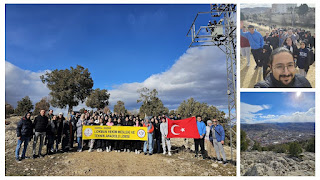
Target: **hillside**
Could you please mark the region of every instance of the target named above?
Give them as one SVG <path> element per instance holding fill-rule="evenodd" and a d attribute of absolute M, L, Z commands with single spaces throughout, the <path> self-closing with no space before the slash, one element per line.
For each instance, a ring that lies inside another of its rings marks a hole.
<path fill-rule="evenodd" d="M 14 155 L 16 144 L 16 134 L 15 130 L 19 117 L 12 117 L 5 120 L 11 124 L 5 126 L 5 172 L 6 176 L 78 176 L 236 176 L 236 169 L 235 162 L 230 162 L 226 165 L 220 164 L 215 161 L 209 160 L 202 160 L 202 158 L 195 158 L 194 153 L 185 151 L 182 147 L 183 139 L 172 139 L 172 143 L 174 152 L 172 156 L 169 156 L 161 154 L 155 154 L 151 156 L 146 156 L 142 154 L 129 153 L 103 152 L 99 152 L 95 151 L 90 153 L 86 150 L 80 152 L 59 153 L 35 159 L 26 159 L 18 163 L 14 160 Z M 230 149 L 228 146 L 224 146 L 227 157 L 227 161 L 231 159 L 230 154 Z M 32 156 L 32 143 L 30 141 L 26 156 Z M 190 145 L 193 145 L 193 140 L 190 140 Z M 191 150 L 193 150 L 194 146 L 191 146 Z M 232 159 L 236 159 L 235 155 Z M 235 149 L 233 154 L 236 154 Z M 211 153 L 215 155 L 213 151 Z"/>
<path fill-rule="evenodd" d="M 300 158 L 289 157 L 287 154 L 281 153 L 276 153 L 269 151 L 258 152 L 257 150 L 252 152 L 241 152 L 241 161 L 240 170 L 241 170 L 240 174 L 243 176 L 315 176 L 315 153 L 307 152 L 302 153 Z"/>

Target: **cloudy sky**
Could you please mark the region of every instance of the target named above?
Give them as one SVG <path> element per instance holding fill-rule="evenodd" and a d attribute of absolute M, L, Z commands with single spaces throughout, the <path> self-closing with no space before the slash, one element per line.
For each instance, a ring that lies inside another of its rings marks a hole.
<path fill-rule="evenodd" d="M 282 92 L 284 93 L 274 92 L 263 93 L 257 92 L 242 92 L 241 95 L 240 113 L 240 117 L 241 123 L 255 124 L 256 123 L 270 123 L 293 122 L 315 122 L 315 94 L 312 92 Z"/>
<path fill-rule="evenodd" d="M 188 49 L 191 40 L 186 34 L 197 12 L 209 10 L 210 5 L 6 5 L 6 60 L 5 65 L 6 81 L 5 85 L 6 95 L 6 101 L 16 107 L 17 101 L 28 94 L 34 104 L 49 93 L 48 89 L 40 80 L 39 76 L 48 71 L 55 69 L 65 69 L 78 64 L 88 68 L 94 81 L 94 88 L 107 89 L 110 93 L 110 109 L 119 100 L 124 101 L 126 108 L 130 110 L 139 108 L 141 104 L 135 103 L 139 96 L 136 90 L 145 87 L 151 89 L 156 88 L 165 106 L 171 109 L 177 108 L 182 101 L 192 97 L 198 101 L 217 106 L 221 110 L 227 111 L 225 56 L 221 50 L 215 47 L 195 48 Z M 75 110 L 82 108 L 85 104 L 80 104 Z M 199 22 L 207 25 L 208 19 Z M 58 111 L 67 111 L 54 109 Z"/>

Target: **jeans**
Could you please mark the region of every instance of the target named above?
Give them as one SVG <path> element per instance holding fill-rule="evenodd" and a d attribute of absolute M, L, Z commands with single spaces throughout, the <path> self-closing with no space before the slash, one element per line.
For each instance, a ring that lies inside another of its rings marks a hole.
<path fill-rule="evenodd" d="M 251 49 L 251 51 L 257 66 L 260 67 L 262 67 L 262 64 L 260 56 L 261 56 L 262 52 L 262 48 L 258 48 L 260 49 Z"/>
<path fill-rule="evenodd" d="M 82 137 L 77 137 L 78 149 L 78 150 L 82 149 Z"/>
<path fill-rule="evenodd" d="M 148 140 L 144 142 L 144 146 L 143 149 L 144 153 L 147 153 L 147 147 L 149 143 L 149 153 L 152 154 L 153 152 L 153 133 L 148 133 Z"/>
<path fill-rule="evenodd" d="M 49 151 L 53 150 L 54 140 L 54 136 L 52 135 L 48 135 L 47 138 L 47 142 L 48 140 L 47 145 L 47 153 L 48 155 Z"/>
<path fill-rule="evenodd" d="M 195 147 L 195 151 L 197 155 L 199 150 L 199 144 L 201 148 L 201 153 L 204 157 L 205 153 L 204 144 L 204 138 L 200 139 L 194 139 Z"/>
<path fill-rule="evenodd" d="M 36 146 L 38 139 L 39 135 L 40 137 L 40 143 L 39 148 L 38 155 L 41 155 L 42 148 L 44 139 L 45 135 L 46 137 L 46 132 L 35 132 L 33 144 L 33 155 L 36 155 Z"/>
<path fill-rule="evenodd" d="M 18 139 L 17 148 L 16 146 L 15 156 L 17 160 L 19 157 L 20 149 L 23 142 L 24 144 L 24 149 L 23 149 L 21 158 L 25 158 L 25 156 L 26 152 L 30 137 L 23 136 L 22 135 L 20 139 Z"/>

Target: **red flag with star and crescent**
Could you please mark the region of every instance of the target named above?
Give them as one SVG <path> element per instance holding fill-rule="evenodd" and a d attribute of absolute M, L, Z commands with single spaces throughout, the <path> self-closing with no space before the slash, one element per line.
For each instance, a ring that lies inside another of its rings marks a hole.
<path fill-rule="evenodd" d="M 168 118 L 167 117 L 168 127 L 168 133 L 167 137 L 170 138 L 200 138 L 200 137 L 197 126 L 196 119 L 195 117 L 191 117 L 189 118 L 188 118 L 180 120 L 172 120 Z"/>

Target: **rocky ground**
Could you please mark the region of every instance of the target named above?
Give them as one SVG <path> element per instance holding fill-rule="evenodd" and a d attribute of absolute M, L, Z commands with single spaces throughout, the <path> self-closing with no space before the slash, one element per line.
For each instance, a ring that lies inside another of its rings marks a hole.
<path fill-rule="evenodd" d="M 184 139 L 173 139 L 172 143 L 175 149 L 173 155 L 169 156 L 161 154 L 155 154 L 151 156 L 147 155 L 123 152 L 119 153 L 114 152 L 99 152 L 95 151 L 90 153 L 86 150 L 82 152 L 78 152 L 58 153 L 53 155 L 49 155 L 42 158 L 32 159 L 26 159 L 17 164 L 14 158 L 14 153 L 16 145 L 16 131 L 15 133 L 16 124 L 20 118 L 16 117 L 6 119 L 6 121 L 11 123 L 5 127 L 5 149 L 5 172 L 6 176 L 92 176 L 236 176 L 236 169 L 235 162 L 230 162 L 226 165 L 220 164 L 212 160 L 202 160 L 202 158 L 195 158 L 193 152 L 188 152 L 181 148 Z M 32 156 L 32 143 L 30 141 L 27 152 L 27 156 Z M 226 146 L 225 151 L 227 155 L 227 159 L 230 160 L 230 148 Z M 234 155 L 233 159 L 237 159 L 235 156 L 236 152 L 234 149 Z M 191 150 L 195 147 L 191 146 Z M 45 150 L 43 147 L 43 154 Z"/>
<path fill-rule="evenodd" d="M 240 168 L 241 172 L 240 172 L 242 176 L 315 176 L 315 153 L 307 152 L 302 153 L 300 158 L 289 157 L 287 154 L 281 153 L 276 153 L 269 151 L 260 152 L 256 151 L 251 152 L 241 152 L 241 163 Z"/>
<path fill-rule="evenodd" d="M 248 68 L 246 57 L 241 56 L 240 65 L 240 87 L 243 88 L 253 88 L 256 83 L 263 80 L 262 68 L 261 67 L 256 70 L 254 70 L 256 64 L 252 55 L 251 53 L 250 58 L 250 65 Z M 315 62 L 314 64 L 310 66 L 308 73 L 306 77 L 309 81 L 312 87 L 315 88 Z M 270 32 L 267 26 L 259 26 L 258 24 L 254 23 L 249 23 L 254 25 L 256 29 L 260 32 L 262 36 L 265 36 L 266 32 Z M 248 22 L 244 21 L 244 25 L 247 27 L 249 24 Z M 299 72 L 298 68 L 297 67 L 296 71 L 297 75 Z"/>

